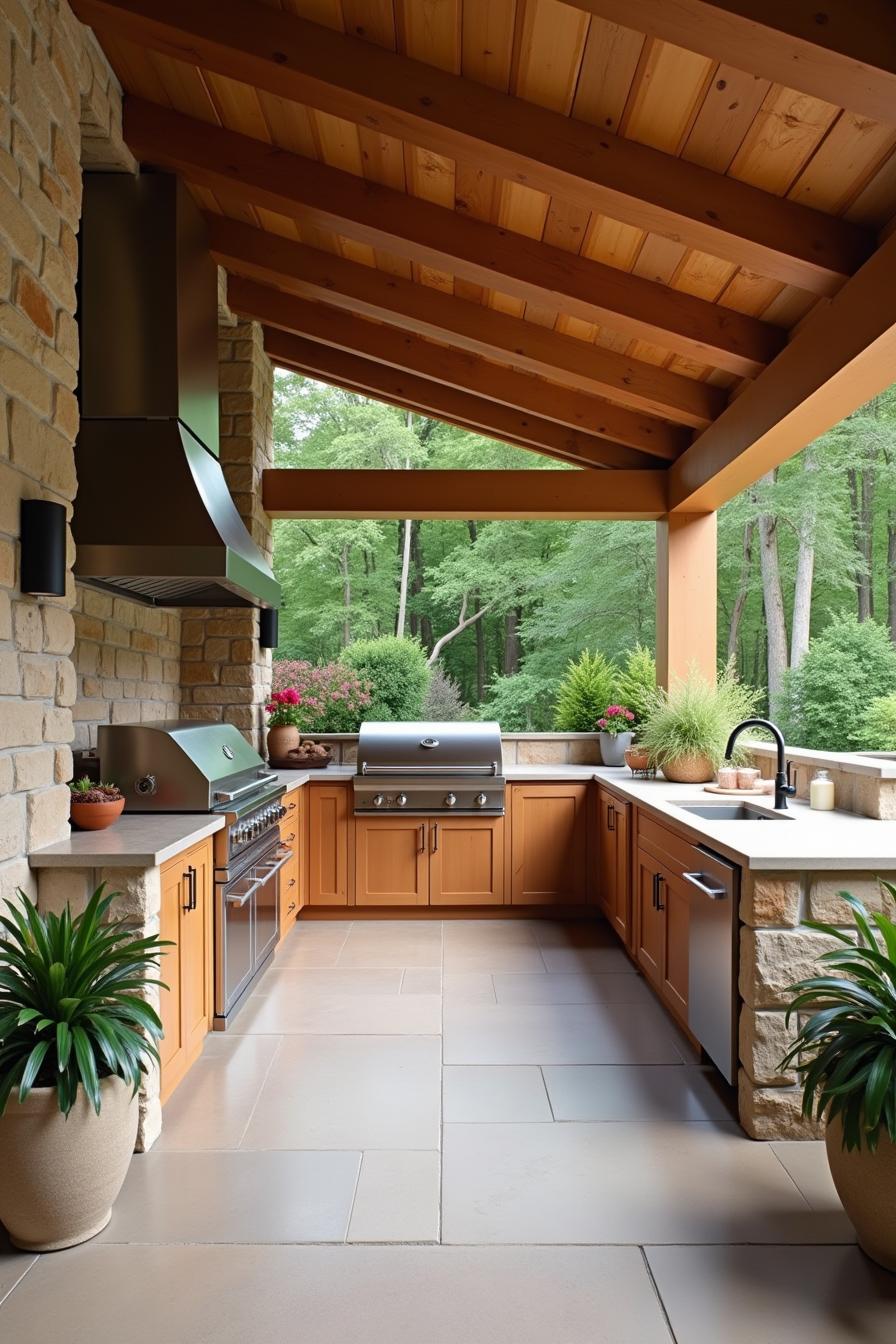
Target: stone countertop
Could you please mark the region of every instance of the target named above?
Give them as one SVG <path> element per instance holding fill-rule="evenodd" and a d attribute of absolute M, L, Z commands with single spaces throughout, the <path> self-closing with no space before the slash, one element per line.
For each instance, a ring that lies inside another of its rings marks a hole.
<path fill-rule="evenodd" d="M 504 775 L 509 782 L 570 781 L 588 782 L 595 778 L 595 772 L 601 768 L 593 764 L 545 764 L 541 765 L 506 765 Z M 334 764 L 321 769 L 307 770 L 278 770 L 279 781 L 289 790 L 309 782 L 353 779 L 357 768 L 352 764 Z"/>
<path fill-rule="evenodd" d="M 786 814 L 774 814 L 772 796 L 749 797 L 744 800 L 773 814 L 771 821 L 711 821 L 680 810 L 680 803 L 723 801 L 705 792 L 702 785 L 673 784 L 661 778 L 650 780 L 633 778 L 627 768 L 590 767 L 592 777 L 689 836 L 747 869 L 758 871 L 853 871 L 884 873 L 896 871 L 896 822 L 877 820 L 842 811 L 824 812 L 814 811 L 804 802 L 789 800 Z"/>
<path fill-rule="evenodd" d="M 202 814 L 125 814 L 116 823 L 103 831 L 73 831 L 69 838 L 34 852 L 28 857 L 31 868 L 154 868 L 224 827 L 225 821 L 222 816 Z"/>

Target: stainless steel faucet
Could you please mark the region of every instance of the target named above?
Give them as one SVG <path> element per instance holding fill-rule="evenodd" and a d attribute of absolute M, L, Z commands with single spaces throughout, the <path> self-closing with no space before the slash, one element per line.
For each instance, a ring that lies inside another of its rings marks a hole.
<path fill-rule="evenodd" d="M 771 733 L 775 740 L 777 749 L 777 763 L 774 794 L 774 809 L 779 810 L 787 810 L 787 798 L 796 795 L 796 788 L 790 778 L 790 764 L 785 762 L 785 744 L 782 732 L 772 721 L 763 718 L 755 717 L 741 722 L 732 731 L 729 737 L 725 753 L 726 759 L 730 759 L 737 739 L 743 730 L 752 727 L 761 727 Z"/>

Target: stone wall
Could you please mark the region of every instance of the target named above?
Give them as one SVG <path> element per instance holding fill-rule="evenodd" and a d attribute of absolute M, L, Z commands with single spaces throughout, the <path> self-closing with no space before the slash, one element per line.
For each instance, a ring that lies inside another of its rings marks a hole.
<path fill-rule="evenodd" d="M 75 746 L 81 748 L 96 747 L 98 725 L 154 721 L 178 717 L 180 709 L 181 635 L 181 615 L 180 610 L 155 608 L 114 596 L 82 584 L 75 584 L 75 634 L 74 660 L 77 677 L 77 696 L 73 708 Z"/>
<path fill-rule="evenodd" d="M 236 725 L 260 752 L 264 752 L 265 719 L 263 706 L 269 698 L 271 682 L 271 652 L 258 647 L 259 614 L 255 609 L 237 608 L 185 610 L 182 628 L 182 716 L 194 719 L 216 719 Z M 261 472 L 273 464 L 273 372 L 263 347 L 262 331 L 258 323 L 239 323 L 225 317 L 219 328 L 220 449 L 224 475 L 237 508 L 251 536 L 270 564 L 273 550 L 272 523 L 261 506 Z"/>
<path fill-rule="evenodd" d="M 20 500 L 41 497 L 63 503 L 70 514 L 76 486 L 73 446 L 77 428 L 78 337 L 75 316 L 77 235 L 81 206 L 81 161 L 125 171 L 134 166 L 121 141 L 121 92 L 100 49 L 63 0 L 5 0 L 0 10 L 0 904 L 20 887 L 34 894 L 26 853 L 67 835 L 75 672 L 72 664 L 74 583 L 69 575 L 65 597 L 35 599 L 19 589 Z"/>

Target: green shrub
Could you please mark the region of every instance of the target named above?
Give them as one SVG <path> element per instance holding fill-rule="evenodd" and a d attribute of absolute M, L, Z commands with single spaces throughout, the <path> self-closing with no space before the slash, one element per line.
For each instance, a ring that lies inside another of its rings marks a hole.
<path fill-rule="evenodd" d="M 773 708 L 788 741 L 796 746 L 820 750 L 847 751 L 878 745 L 870 740 L 867 719 L 872 701 L 896 693 L 896 649 L 886 629 L 875 621 L 858 622 L 855 618 L 838 618 L 819 636 L 813 639 L 799 667 L 786 673 L 782 690 Z"/>
<path fill-rule="evenodd" d="M 437 663 L 432 669 L 432 676 L 423 706 L 423 717 L 428 720 L 441 722 L 470 720 L 473 716 L 472 709 L 464 702 L 459 684 Z"/>
<path fill-rule="evenodd" d="M 880 697 L 872 701 L 862 730 L 862 741 L 857 745 L 866 750 L 874 750 L 892 752 L 896 751 L 896 693 Z"/>
<path fill-rule="evenodd" d="M 548 681 L 524 671 L 513 675 L 495 675 L 489 685 L 486 698 L 480 706 L 478 716 L 479 720 L 497 720 L 503 732 L 532 732 L 549 730 L 552 722 L 552 708 L 557 688 L 556 682 Z"/>
<path fill-rule="evenodd" d="M 593 654 L 585 649 L 576 661 L 570 661 L 564 678 L 560 685 L 554 711 L 554 726 L 560 732 L 597 732 L 597 721 L 607 706 L 615 700 L 618 669 L 599 652 Z"/>
<path fill-rule="evenodd" d="M 730 731 L 740 722 L 756 713 L 760 692 L 739 682 L 731 663 L 720 674 L 716 684 L 712 684 L 693 669 L 685 680 L 677 681 L 668 692 L 661 687 L 655 691 L 645 720 L 639 734 L 639 740 L 649 753 L 652 764 L 659 766 L 684 757 L 707 756 L 716 768 L 723 761 Z"/>
<path fill-rule="evenodd" d="M 371 683 L 371 701 L 363 716 L 369 720 L 412 720 L 421 718 L 425 699 L 430 683 L 431 673 L 424 650 L 417 641 L 393 636 L 384 636 L 380 638 L 356 641 L 342 652 L 341 661 Z"/>
<path fill-rule="evenodd" d="M 625 663 L 617 684 L 616 693 L 619 702 L 635 714 L 635 731 L 644 720 L 655 696 L 656 690 L 656 668 L 654 656 L 649 648 L 638 644 L 627 653 Z"/>

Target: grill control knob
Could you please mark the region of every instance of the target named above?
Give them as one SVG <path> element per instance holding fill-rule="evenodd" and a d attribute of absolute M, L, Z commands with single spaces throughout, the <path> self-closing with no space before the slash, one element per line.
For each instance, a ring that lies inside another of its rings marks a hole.
<path fill-rule="evenodd" d="M 453 792 L 447 794 L 444 799 L 445 806 L 449 807 L 454 807 L 457 802 L 457 797 Z"/>
<path fill-rule="evenodd" d="M 487 803 L 488 799 L 486 793 L 478 793 L 475 798 L 475 804 L 479 807 L 484 807 Z"/>
<path fill-rule="evenodd" d="M 403 793 L 399 793 L 396 797 L 395 802 L 398 807 L 402 807 L 406 806 L 407 802 L 407 795 Z"/>
<path fill-rule="evenodd" d="M 372 801 L 374 807 L 379 808 L 383 806 L 385 801 L 384 795 L 382 793 L 378 793 L 373 796 Z"/>

